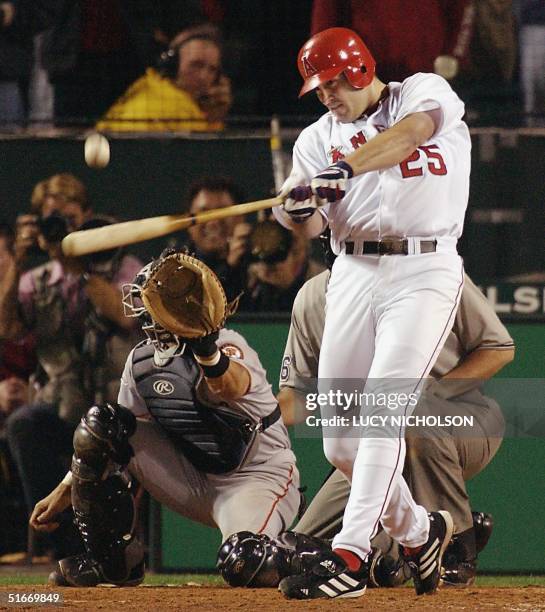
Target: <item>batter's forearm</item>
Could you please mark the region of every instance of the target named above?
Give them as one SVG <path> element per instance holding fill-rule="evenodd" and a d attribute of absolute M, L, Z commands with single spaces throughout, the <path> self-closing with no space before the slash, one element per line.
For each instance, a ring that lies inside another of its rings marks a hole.
<path fill-rule="evenodd" d="M 355 152 L 349 155 L 343 160 L 351 166 L 355 177 L 368 172 L 386 169 L 394 166 L 400 163 L 413 153 L 420 145 L 430 139 L 435 131 L 436 121 L 432 117 L 433 113 L 417 113 L 404 119 L 358 148 Z"/>
<path fill-rule="evenodd" d="M 297 223 L 292 220 L 291 216 L 280 207 L 275 207 L 273 210 L 273 215 L 278 222 L 284 227 L 294 232 L 302 235 L 306 238 L 312 239 L 319 235 L 327 227 L 327 218 L 318 210 L 314 212 L 314 214 L 305 221 L 301 223 Z"/>

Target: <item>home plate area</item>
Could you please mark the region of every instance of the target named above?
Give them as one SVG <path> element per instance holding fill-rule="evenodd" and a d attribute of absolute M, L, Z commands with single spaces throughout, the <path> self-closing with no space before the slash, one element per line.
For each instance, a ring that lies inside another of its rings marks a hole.
<path fill-rule="evenodd" d="M 361 598 L 353 599 L 298 601 L 286 599 L 274 589 L 238 589 L 220 586 L 202 586 L 194 583 L 187 586 L 165 586 L 145 585 L 130 588 L 100 587 L 91 589 L 26 586 L 0 586 L 2 604 L 1 609 L 5 609 L 6 593 L 61 593 L 64 600 L 62 605 L 17 603 L 17 608 L 25 610 L 39 609 L 43 610 L 48 607 L 106 611 L 111 610 L 175 610 L 207 612 L 213 610 L 225 610 L 261 612 L 284 610 L 337 610 L 342 609 L 381 610 L 495 610 L 526 611 L 545 610 L 545 586 L 509 587 L 476 587 L 459 590 L 443 589 L 433 596 L 416 596 L 411 588 L 380 589 L 368 590 Z"/>

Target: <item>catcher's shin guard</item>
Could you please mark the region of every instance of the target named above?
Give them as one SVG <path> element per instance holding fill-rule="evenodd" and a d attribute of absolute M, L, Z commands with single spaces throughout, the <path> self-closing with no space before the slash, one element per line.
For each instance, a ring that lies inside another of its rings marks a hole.
<path fill-rule="evenodd" d="M 74 454 L 71 467 L 73 475 L 72 500 L 76 524 L 85 545 L 86 554 L 62 560 L 57 571 L 68 584 L 79 584 L 89 586 L 103 582 L 117 584 L 126 584 L 143 578 L 143 550 L 133 534 L 135 513 L 133 500 L 127 479 L 120 473 L 107 474 L 112 468 L 112 464 L 127 465 L 133 452 L 128 441 L 136 427 L 135 417 L 126 409 L 115 404 L 106 404 L 92 407 L 82 419 L 74 434 Z"/>
<path fill-rule="evenodd" d="M 61 560 L 55 573 L 63 578 L 49 578 L 54 584 L 78 586 L 95 586 L 100 583 L 121 584 L 137 584 L 142 581 L 144 576 L 143 549 L 134 535 L 134 502 L 126 479 L 120 474 L 112 474 L 106 480 L 87 482 L 75 478 L 72 487 L 72 503 L 74 510 L 76 524 L 85 545 L 86 552 L 82 555 Z"/>

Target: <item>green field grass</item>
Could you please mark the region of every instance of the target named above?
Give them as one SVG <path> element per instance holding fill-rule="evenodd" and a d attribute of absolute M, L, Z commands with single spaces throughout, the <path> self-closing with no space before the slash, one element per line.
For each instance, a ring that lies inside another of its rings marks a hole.
<path fill-rule="evenodd" d="M 218 575 L 202 574 L 147 574 L 144 584 L 152 586 L 181 585 L 197 585 L 221 586 L 225 583 Z M 478 586 L 515 587 L 538 586 L 545 586 L 545 575 L 491 575 L 478 577 L 476 584 Z M 0 586 L 23 585 L 32 585 L 39 586 L 47 583 L 47 574 L 27 573 L 18 573 L 0 574 Z"/>

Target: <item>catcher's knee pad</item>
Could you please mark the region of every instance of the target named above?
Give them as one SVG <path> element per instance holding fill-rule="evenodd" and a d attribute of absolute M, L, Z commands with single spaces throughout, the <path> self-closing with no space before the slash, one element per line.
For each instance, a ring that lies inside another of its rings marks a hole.
<path fill-rule="evenodd" d="M 323 550 L 330 550 L 329 545 L 317 539 L 292 532 L 285 532 L 277 538 L 272 539 L 263 534 L 255 534 L 251 532 L 239 532 L 230 536 L 221 546 L 218 554 L 217 567 L 225 581 L 232 586 L 265 587 L 276 587 L 283 577 L 303 573 Z"/>
<path fill-rule="evenodd" d="M 76 429 L 73 437 L 74 453 L 71 469 L 76 479 L 91 481 L 100 480 L 110 460 L 125 466 L 133 455 L 129 440 L 136 430 L 136 417 L 127 409 L 113 402 L 91 407 L 81 420 Z"/>
<path fill-rule="evenodd" d="M 104 480 L 91 482 L 74 479 L 72 487 L 72 504 L 74 509 L 75 521 L 89 556 L 103 567 L 105 572 L 111 579 L 122 580 L 127 572 L 126 548 L 131 544 L 131 550 L 140 546 L 133 536 L 135 513 L 134 502 L 127 478 L 116 472 Z"/>

